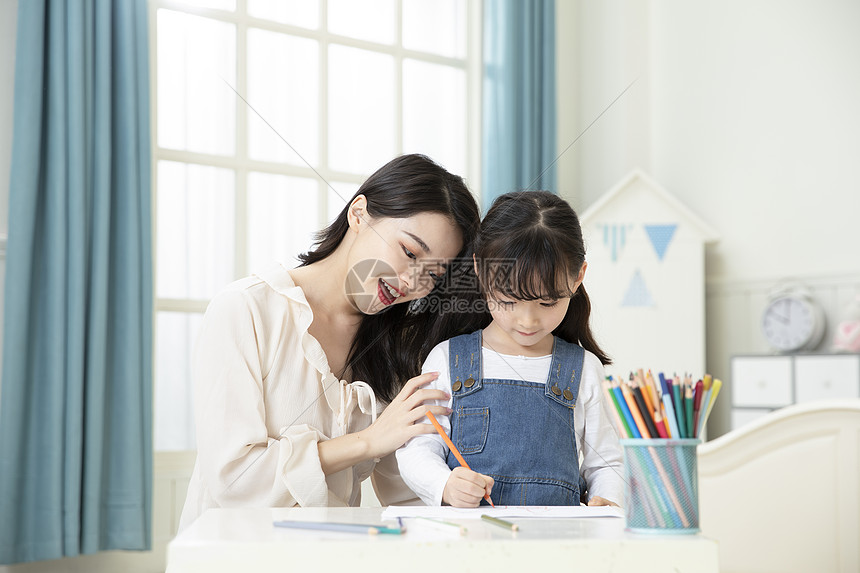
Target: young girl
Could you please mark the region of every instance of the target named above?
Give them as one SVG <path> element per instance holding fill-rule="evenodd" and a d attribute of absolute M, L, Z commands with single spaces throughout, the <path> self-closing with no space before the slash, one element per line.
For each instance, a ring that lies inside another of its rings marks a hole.
<path fill-rule="evenodd" d="M 412 439 L 395 453 L 404 482 L 428 505 L 477 506 L 487 493 L 496 505 L 580 505 L 581 498 L 590 505 L 618 505 L 623 498 L 622 457 L 617 435 L 602 404 L 601 383 L 608 358 L 595 342 L 589 327 L 590 302 L 582 284 L 586 268 L 585 253 L 578 217 L 565 201 L 548 192 L 533 191 L 504 194 L 495 201 L 482 223 L 474 260 L 479 285 L 487 306 L 489 324 L 483 329 L 445 341 L 432 350 L 422 368 L 425 373 L 440 372 L 432 386 L 452 394 L 446 405 L 453 409 L 451 416 L 436 416 L 472 469 L 462 468 L 437 434 L 423 434 Z"/>
<path fill-rule="evenodd" d="M 469 254 L 479 225 L 479 208 L 462 180 L 421 154 L 395 158 L 368 178 L 333 223 L 318 235 L 316 248 L 300 257 L 302 265 L 291 270 L 277 264 L 230 285 L 210 302 L 200 329 L 192 363 L 198 452 L 179 528 L 186 527 L 207 508 L 218 507 L 358 506 L 361 481 L 372 474 L 379 499 L 388 504 L 414 497 L 397 474 L 393 451 L 416 434 L 433 431 L 427 425 L 414 423 L 426 414 L 425 400 L 445 400 L 445 392 L 420 388 L 434 377 L 419 374 L 419 366 L 435 344 L 462 331 L 449 329 L 440 314 L 411 310 L 410 301 L 446 302 L 444 289 L 433 289 L 437 282 L 447 283 Z M 445 407 L 431 406 L 429 410 L 439 415 L 448 413 Z"/>

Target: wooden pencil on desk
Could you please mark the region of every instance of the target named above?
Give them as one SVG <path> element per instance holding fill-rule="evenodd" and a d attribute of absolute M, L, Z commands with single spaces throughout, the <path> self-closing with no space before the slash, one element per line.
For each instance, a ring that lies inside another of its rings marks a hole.
<path fill-rule="evenodd" d="M 511 530 L 512 532 L 516 532 L 519 529 L 517 524 L 510 522 L 497 518 L 485 514 L 481 514 L 481 519 L 498 526 Z"/>
<path fill-rule="evenodd" d="M 352 523 L 319 522 L 301 521 L 283 520 L 272 523 L 277 527 L 299 529 L 342 532 L 347 533 L 359 533 L 375 535 L 380 533 L 395 534 L 402 534 L 402 528 L 393 528 L 382 525 L 372 525 Z"/>
<path fill-rule="evenodd" d="M 437 519 L 430 518 L 419 516 L 415 518 L 422 521 L 421 522 L 445 531 L 456 532 L 464 536 L 467 532 L 467 528 L 460 524 Z"/>

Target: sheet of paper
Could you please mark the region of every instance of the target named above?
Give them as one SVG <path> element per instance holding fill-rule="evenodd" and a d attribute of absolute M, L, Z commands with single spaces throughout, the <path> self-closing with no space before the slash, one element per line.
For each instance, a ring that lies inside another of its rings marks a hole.
<path fill-rule="evenodd" d="M 389 506 L 382 512 L 382 519 L 390 519 L 414 517 L 422 517 L 442 519 L 479 519 L 482 514 L 503 518 L 554 518 L 624 517 L 624 513 L 621 508 L 610 506 L 599 506 L 595 507 L 581 506 L 505 506 L 469 508 L 418 506 Z"/>

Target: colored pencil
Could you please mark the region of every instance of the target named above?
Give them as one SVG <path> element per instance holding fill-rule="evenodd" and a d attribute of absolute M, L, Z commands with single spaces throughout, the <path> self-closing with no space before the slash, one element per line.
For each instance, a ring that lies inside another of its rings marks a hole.
<path fill-rule="evenodd" d="M 653 418 L 646 403 L 641 388 L 634 386 L 630 389 L 632 393 L 650 437 L 657 438 L 658 434 Z"/>
<path fill-rule="evenodd" d="M 679 517 L 684 527 L 689 527 L 690 522 L 686 515 L 680 502 L 676 495 L 674 486 L 660 460 L 659 455 L 654 447 L 649 447 L 648 450 L 651 455 L 660 477 L 664 485 L 670 500 L 673 513 Z"/>
<path fill-rule="evenodd" d="M 669 432 L 671 438 L 680 438 L 679 430 L 678 428 L 673 405 L 672 406 L 671 398 L 669 393 L 665 393 L 662 398 L 666 412 L 666 416 L 665 420 L 668 421 Z"/>
<path fill-rule="evenodd" d="M 665 524 L 669 524 L 673 523 L 677 525 L 680 520 L 672 505 L 671 501 L 666 490 L 666 484 L 662 482 L 655 467 L 653 457 L 650 452 L 647 452 L 640 448 L 634 448 L 635 455 L 639 458 L 638 465 L 642 467 L 648 466 L 649 471 L 644 472 L 644 476 L 649 485 L 649 491 L 658 493 L 654 497 L 657 503 L 657 506 L 663 518 Z"/>
<path fill-rule="evenodd" d="M 636 425 L 627 403 L 623 396 L 620 384 L 613 383 L 612 390 L 616 398 L 616 400 L 623 413 L 626 424 L 629 431 L 629 436 L 633 438 L 640 438 L 642 437 Z"/>
<path fill-rule="evenodd" d="M 620 407 L 615 399 L 614 395 L 609 388 L 609 380 L 602 380 L 601 384 L 607 404 L 607 408 L 614 420 L 620 437 L 625 438 L 629 438 L 631 435 L 629 430 L 626 426 Z"/>
<path fill-rule="evenodd" d="M 519 528 L 517 524 L 513 523 L 497 518 L 485 514 L 481 514 L 481 519 L 488 522 L 493 524 L 510 530 L 515 533 Z"/>
<path fill-rule="evenodd" d="M 661 409 L 661 413 L 665 418 L 665 411 L 662 411 L 663 407 L 661 398 L 662 392 L 657 389 L 657 385 L 654 379 L 650 370 L 646 373 L 646 383 L 648 384 L 650 391 L 652 395 L 652 399 L 656 408 Z"/>
<path fill-rule="evenodd" d="M 700 380 L 696 382 L 693 399 L 693 411 L 694 415 L 693 420 L 694 435 L 691 437 L 695 438 L 698 437 L 698 423 L 700 415 L 700 410 L 702 401 L 703 387 L 703 381 Z"/>
<path fill-rule="evenodd" d="M 667 383 L 671 385 L 672 394 L 674 399 L 675 413 L 679 431 L 679 438 L 685 438 L 687 433 L 684 421 L 684 410 L 681 395 L 680 381 L 675 376 L 675 380 L 667 380 Z"/>
<path fill-rule="evenodd" d="M 707 421 L 707 420 L 710 415 L 714 405 L 716 399 L 718 395 L 722 385 L 722 381 L 718 379 L 714 379 L 711 389 L 711 393 L 709 399 L 706 412 L 701 423 L 703 430 L 705 426 Z"/>
<path fill-rule="evenodd" d="M 626 385 L 622 384 L 621 389 L 622 393 L 641 436 L 646 439 L 651 437 L 640 412 L 639 411 L 632 393 Z"/>
<path fill-rule="evenodd" d="M 648 412 L 653 422 L 653 413 L 656 409 L 655 404 L 652 400 L 650 393 L 645 382 L 637 377 L 634 386 L 635 388 L 639 389 Z"/>
<path fill-rule="evenodd" d="M 662 416 L 659 411 L 655 411 L 654 418 L 654 423 L 656 427 L 657 432 L 661 438 L 666 439 L 669 437 L 668 434 L 667 429 Z"/>
<path fill-rule="evenodd" d="M 423 523 L 434 526 L 441 530 L 452 532 L 457 532 L 461 535 L 465 535 L 467 533 L 467 529 L 465 526 L 455 523 L 442 520 L 418 516 L 414 518 L 419 520 Z"/>
<path fill-rule="evenodd" d="M 695 428 L 693 424 L 693 392 L 691 386 L 687 386 L 684 390 L 685 394 L 685 398 L 684 402 L 685 406 L 687 437 L 690 438 L 694 438 Z"/>
<path fill-rule="evenodd" d="M 465 468 L 471 470 L 470 467 L 456 447 L 450 439 L 444 429 L 439 423 L 432 412 L 428 411 L 427 416 L 435 428 L 438 433 L 461 465 Z M 494 505 L 488 494 L 485 494 L 484 498 L 490 505 L 494 507 Z"/>
<path fill-rule="evenodd" d="M 298 521 L 288 521 L 275 521 L 273 526 L 287 528 L 317 530 L 331 531 L 352 533 L 377 534 L 402 534 L 402 528 L 395 528 L 379 525 L 373 525 L 349 523 L 318 522 Z"/>

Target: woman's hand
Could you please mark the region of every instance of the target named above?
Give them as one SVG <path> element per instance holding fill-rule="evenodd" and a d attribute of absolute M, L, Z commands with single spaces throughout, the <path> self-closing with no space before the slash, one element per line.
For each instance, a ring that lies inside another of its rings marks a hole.
<path fill-rule="evenodd" d="M 494 482 L 493 478 L 459 466 L 452 471 L 444 487 L 442 497 L 442 503 L 457 507 L 477 507 L 485 495 L 490 496 Z"/>
<path fill-rule="evenodd" d="M 599 496 L 595 496 L 586 504 L 589 506 L 608 506 L 621 507 L 616 503 L 606 499 Z"/>
<path fill-rule="evenodd" d="M 415 423 L 426 415 L 428 411 L 438 416 L 451 414 L 451 409 L 444 406 L 424 404 L 430 401 L 448 401 L 451 395 L 442 390 L 420 388 L 435 380 L 440 375 L 436 372 L 419 375 L 409 380 L 402 389 L 371 426 L 358 433 L 362 440 L 366 442 L 370 459 L 382 457 L 392 452 L 416 435 L 434 433 L 435 429 L 430 423 Z"/>

